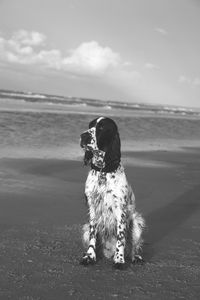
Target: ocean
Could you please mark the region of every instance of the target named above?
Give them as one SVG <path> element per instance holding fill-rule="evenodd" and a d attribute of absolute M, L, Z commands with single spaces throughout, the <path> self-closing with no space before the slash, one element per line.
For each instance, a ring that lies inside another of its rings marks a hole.
<path fill-rule="evenodd" d="M 173 148 L 180 146 L 183 148 L 198 145 L 200 138 L 200 111 L 188 108 L 169 106 L 171 107 L 153 105 L 121 103 L 88 99 L 54 96 L 49 95 L 17 92 L 0 90 L 0 157 L 18 157 L 80 159 L 83 154 L 79 144 L 80 133 L 88 128 L 88 123 L 94 118 L 104 113 L 105 115 L 110 116 L 115 120 L 118 126 L 122 143 L 122 151 L 131 151 L 158 150 Z"/>

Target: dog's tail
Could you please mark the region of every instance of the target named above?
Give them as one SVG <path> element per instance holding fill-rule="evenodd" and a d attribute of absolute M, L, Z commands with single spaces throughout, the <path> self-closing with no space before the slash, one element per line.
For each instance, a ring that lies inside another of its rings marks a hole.
<path fill-rule="evenodd" d="M 114 255 L 115 252 L 117 239 L 114 237 L 113 237 L 109 239 L 104 242 L 103 243 L 103 253 L 105 257 L 109 259 L 110 258 Z"/>
<path fill-rule="evenodd" d="M 86 249 L 89 245 L 89 240 L 90 234 L 89 223 L 87 223 L 83 225 L 82 230 L 83 234 L 82 235 L 82 239 L 83 245 Z"/>
<path fill-rule="evenodd" d="M 145 221 L 141 214 L 137 212 L 134 212 L 132 216 L 132 239 L 133 247 L 134 247 L 136 252 L 138 252 L 141 248 L 143 243 L 142 234 L 142 233 L 146 226 Z"/>

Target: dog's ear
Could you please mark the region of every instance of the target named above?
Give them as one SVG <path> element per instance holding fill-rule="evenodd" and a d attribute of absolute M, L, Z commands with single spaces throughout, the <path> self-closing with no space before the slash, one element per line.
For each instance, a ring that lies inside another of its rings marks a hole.
<path fill-rule="evenodd" d="M 93 156 L 92 151 L 85 150 L 87 151 L 85 151 L 84 160 L 83 158 L 84 164 L 85 166 L 89 165 Z"/>
<path fill-rule="evenodd" d="M 119 164 L 121 159 L 121 144 L 119 135 L 118 130 L 115 135 L 113 137 L 106 151 L 105 158 L 105 162 L 106 166 L 113 168 Z"/>

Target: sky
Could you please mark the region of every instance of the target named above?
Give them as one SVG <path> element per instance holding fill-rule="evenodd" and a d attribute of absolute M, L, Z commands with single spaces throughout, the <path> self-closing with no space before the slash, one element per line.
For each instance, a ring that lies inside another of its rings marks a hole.
<path fill-rule="evenodd" d="M 86 97 L 105 100 L 152 103 L 200 107 L 200 0 L 0 0 L 0 89 L 11 89 L 69 96 Z"/>

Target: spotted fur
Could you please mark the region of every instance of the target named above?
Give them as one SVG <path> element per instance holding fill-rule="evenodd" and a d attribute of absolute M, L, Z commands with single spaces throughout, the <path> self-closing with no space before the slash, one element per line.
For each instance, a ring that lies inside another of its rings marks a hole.
<path fill-rule="evenodd" d="M 116 136 L 118 133 L 116 125 L 113 120 L 101 117 L 92 121 L 89 129 L 81 135 L 81 145 L 85 150 L 90 152 L 89 159 L 89 163 L 92 169 L 89 171 L 85 186 L 85 193 L 87 201 L 89 213 L 89 222 L 83 226 L 83 241 L 87 250 L 82 259 L 82 264 L 88 264 L 96 262 L 97 245 L 100 244 L 105 257 L 109 258 L 113 258 L 115 266 L 122 266 L 125 262 L 125 249 L 128 249 L 128 244 L 130 244 L 131 251 L 130 255 L 133 262 L 142 259 L 139 253 L 142 243 L 142 233 L 144 226 L 144 220 L 140 214 L 135 210 L 135 199 L 133 191 L 127 180 L 123 167 L 120 161 L 120 149 L 116 149 L 117 144 L 112 135 Z M 111 144 L 107 145 L 103 140 L 107 135 L 108 130 L 110 135 L 110 139 L 106 139 L 112 143 L 116 143 L 113 151 L 117 151 L 117 155 L 108 152 L 113 148 Z M 104 127 L 103 133 L 99 134 L 99 125 Z"/>

